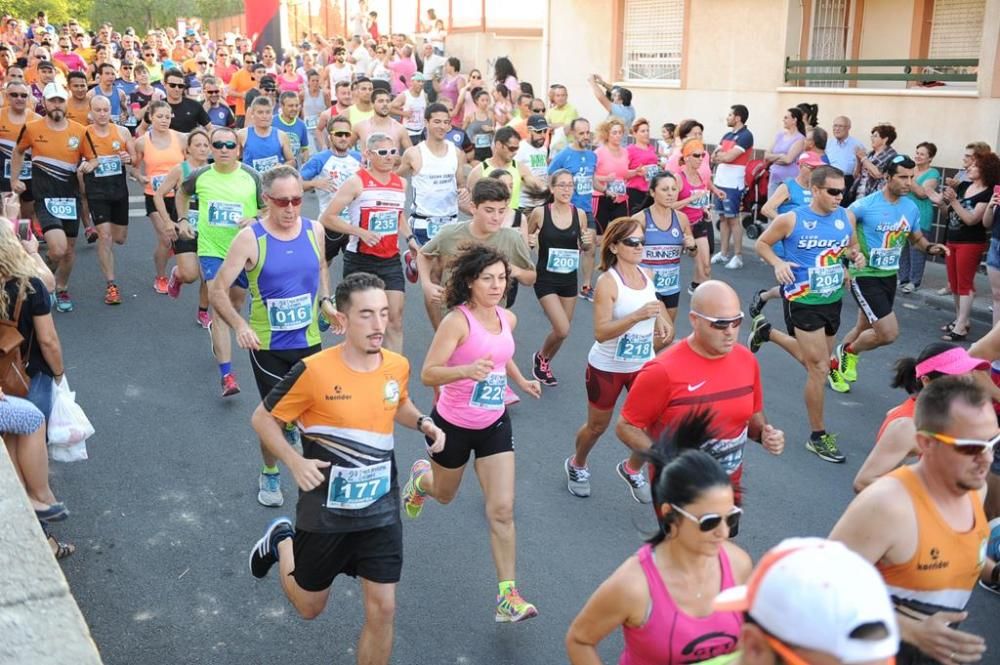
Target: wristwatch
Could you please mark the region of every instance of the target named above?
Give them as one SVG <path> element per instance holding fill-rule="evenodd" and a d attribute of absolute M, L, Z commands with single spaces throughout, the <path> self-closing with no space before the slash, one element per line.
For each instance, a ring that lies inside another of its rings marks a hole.
<path fill-rule="evenodd" d="M 432 417 L 426 415 L 422 415 L 417 418 L 416 424 L 416 429 L 422 432 L 422 426 L 424 421 L 429 421 L 433 423 Z"/>

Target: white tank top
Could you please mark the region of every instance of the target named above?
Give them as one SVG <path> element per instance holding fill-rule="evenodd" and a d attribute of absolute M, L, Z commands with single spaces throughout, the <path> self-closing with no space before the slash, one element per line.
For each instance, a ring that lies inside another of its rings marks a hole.
<path fill-rule="evenodd" d="M 413 97 L 409 90 L 405 91 L 406 99 L 404 106 L 404 111 L 403 124 L 407 131 L 412 134 L 420 133 L 425 128 L 425 120 L 424 115 L 427 105 L 427 99 L 426 94 L 422 91 L 419 96 Z"/>
<path fill-rule="evenodd" d="M 634 325 L 625 334 L 604 342 L 595 342 L 591 348 L 588 357 L 588 363 L 596 369 L 616 373 L 630 373 L 638 371 L 645 363 L 653 358 L 653 336 L 655 319 L 646 319 Z M 625 285 L 616 267 L 608 272 L 617 283 L 618 291 L 612 313 L 613 320 L 619 320 L 629 315 L 648 303 L 656 301 L 656 292 L 652 281 L 643 272 L 644 286 L 640 289 L 632 289 Z"/>
<path fill-rule="evenodd" d="M 411 183 L 413 190 L 413 212 L 420 217 L 415 217 L 414 222 L 417 228 L 426 228 L 428 218 L 450 218 L 446 221 L 454 221 L 458 214 L 458 196 L 456 174 L 458 163 L 456 148 L 450 141 L 445 141 L 446 153 L 443 157 L 438 157 L 431 152 L 426 142 L 421 142 L 417 146 L 421 156 L 421 167 L 419 173 L 412 176 Z"/>

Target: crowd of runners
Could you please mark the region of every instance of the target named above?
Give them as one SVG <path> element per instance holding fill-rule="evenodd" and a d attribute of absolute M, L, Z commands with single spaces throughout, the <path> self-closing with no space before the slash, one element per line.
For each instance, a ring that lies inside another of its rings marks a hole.
<path fill-rule="evenodd" d="M 620 662 L 632 665 L 685 662 L 744 663 L 967 663 L 980 661 L 986 641 L 958 627 L 976 586 L 1000 595 L 1000 465 L 992 363 L 1000 360 L 1000 326 L 966 350 L 976 271 L 984 254 L 992 277 L 1000 276 L 1000 160 L 985 143 L 969 142 L 963 172 L 947 181 L 931 164 L 937 147 L 926 141 L 904 155 L 891 124 L 872 128 L 869 147 L 852 135 L 849 117 L 835 117 L 827 134 L 812 103 L 787 109 L 774 142 L 756 143 L 743 104 L 727 108 L 726 134 L 708 138 L 696 118 L 659 124 L 638 113 L 629 90 L 592 75 L 588 81 L 601 117 L 581 118 L 562 84 L 536 91 L 504 56 L 484 71 L 449 55 L 443 25 L 430 11 L 420 36 L 383 35 L 362 1 L 347 38 L 316 36 L 282 53 L 238 35 L 97 29 L 5 16 L 0 41 L 0 158 L 6 215 L 0 234 L 23 234 L 7 251 L 46 255 L 31 280 L 2 259 L 8 319 L 21 320 L 19 293 L 34 293 L 30 317 L 74 311 L 70 288 L 78 237 L 95 242 L 107 306 L 122 305 L 115 255 L 128 240 L 130 187 L 143 190 L 146 214 L 159 238 L 146 279 L 157 293 L 176 300 L 185 284 L 200 290 L 196 321 L 210 331 L 222 399 L 241 392 L 233 366 L 234 345 L 248 352 L 261 403 L 251 415 L 261 452 L 257 502 L 275 509 L 297 488 L 296 519 L 274 518 L 250 551 L 250 573 L 263 579 L 276 564 L 280 586 L 302 618 L 320 616 L 338 574 L 361 577 L 366 621 L 357 645 L 358 663 L 385 664 L 392 658 L 395 592 L 402 568 L 402 522 L 453 502 L 470 459 L 482 490 L 497 583 L 495 621 L 520 622 L 545 612 L 517 582 L 512 404 L 583 376 L 588 397 L 562 467 L 570 495 L 589 498 L 592 474 L 617 474 L 632 500 L 651 506 L 659 531 L 595 590 L 568 629 L 565 648 L 573 665 L 600 663 L 598 643 L 621 628 L 626 645 Z M 896 293 L 919 289 L 928 253 L 946 260 L 956 317 L 918 357 L 899 360 L 893 382 L 910 396 L 887 415 L 854 484 L 859 493 L 826 539 L 792 539 L 775 546 L 755 566 L 738 542 L 745 447 L 750 441 L 779 456 L 787 445 L 802 445 L 826 463 L 846 461 L 823 416 L 826 389 L 846 393 L 858 378 L 858 360 L 897 339 Z M 766 416 L 757 350 L 770 341 L 802 364 L 808 440 L 791 442 Z M 755 252 L 775 273 L 746 304 L 727 283 L 745 264 L 743 197 L 752 171 L 769 180 Z M 406 283 L 420 290 L 434 338 L 423 357 L 403 356 Z M 510 307 L 530 289 L 551 326 L 542 340 L 526 340 Z M 423 433 L 427 454 L 399 476 L 393 451 L 396 425 Z M 586 367 L 572 367 L 557 357 L 573 326 L 593 331 Z M 609 428 L 624 447 L 615 469 L 591 468 L 588 455 Z M 57 522 L 69 513 L 46 492 L 32 496 L 43 522 Z M 410 400 L 411 360 L 420 361 L 419 382 L 434 389 L 433 404 Z M 849 291 L 860 310 L 849 331 L 841 327 L 842 301 Z M 533 345 L 530 372 L 514 363 L 516 343 Z M 300 214 L 306 195 L 318 198 L 318 220 Z M 688 338 L 674 336 L 680 314 L 693 328 Z M 694 280 L 681 283 L 684 260 L 692 260 Z M 943 237 L 933 227 L 940 211 L 947 221 Z M 339 255 L 343 273 L 330 275 L 330 262 Z M 57 557 L 73 550 L 52 538 Z"/>

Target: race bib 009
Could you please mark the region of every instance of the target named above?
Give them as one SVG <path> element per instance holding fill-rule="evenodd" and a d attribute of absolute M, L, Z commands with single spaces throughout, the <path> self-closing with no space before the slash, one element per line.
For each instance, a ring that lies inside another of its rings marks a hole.
<path fill-rule="evenodd" d="M 77 200 L 74 198 L 45 198 L 45 208 L 51 215 L 57 219 L 71 221 L 77 219 Z"/>

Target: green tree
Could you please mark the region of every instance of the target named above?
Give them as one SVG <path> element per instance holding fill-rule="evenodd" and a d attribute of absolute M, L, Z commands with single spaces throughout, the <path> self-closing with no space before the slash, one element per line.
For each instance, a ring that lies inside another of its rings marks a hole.
<path fill-rule="evenodd" d="M 151 28 L 159 28 L 175 25 L 178 17 L 196 16 L 205 20 L 242 13 L 244 9 L 244 0 L 102 0 L 93 5 L 91 16 L 95 25 L 107 21 L 119 28 L 130 26 L 136 28 L 137 32 L 143 32 Z M 68 0 L 47 0 L 51 2 L 64 2 Z"/>
<path fill-rule="evenodd" d="M 46 11 L 50 23 L 60 25 L 73 18 L 86 25 L 88 16 L 94 4 L 93 0 L 0 0 L 0 13 L 8 13 L 22 20 L 29 21 L 40 11 Z"/>

